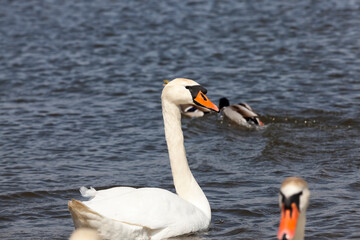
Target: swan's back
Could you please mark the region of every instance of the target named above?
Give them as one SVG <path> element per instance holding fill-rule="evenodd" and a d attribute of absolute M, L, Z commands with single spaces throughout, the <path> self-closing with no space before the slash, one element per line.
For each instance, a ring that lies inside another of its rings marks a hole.
<path fill-rule="evenodd" d="M 168 237 L 201 230 L 206 230 L 209 224 L 209 220 L 201 210 L 172 192 L 158 188 L 139 188 L 141 189 L 116 187 L 109 189 L 97 191 L 94 197 L 89 201 L 80 202 L 74 199 L 68 203 L 69 208 L 76 227 L 85 227 L 98 229 L 99 226 L 108 226 L 112 225 L 112 229 L 121 229 L 121 232 L 129 232 L 129 238 L 142 239 L 148 239 L 149 238 L 160 239 Z"/>

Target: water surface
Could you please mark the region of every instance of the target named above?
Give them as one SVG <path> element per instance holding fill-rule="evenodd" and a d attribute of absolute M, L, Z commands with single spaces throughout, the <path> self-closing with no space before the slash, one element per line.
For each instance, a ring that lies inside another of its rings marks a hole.
<path fill-rule="evenodd" d="M 67 239 L 74 228 L 66 203 L 72 198 L 82 199 L 77 189 L 84 185 L 102 189 L 120 185 L 138 187 L 159 187 L 174 191 L 163 130 L 160 98 L 163 79 L 182 77 L 194 79 L 208 89 L 208 97 L 216 103 L 220 97 L 227 96 L 233 104 L 244 100 L 253 107 L 267 127 L 259 131 L 244 130 L 222 121 L 215 114 L 198 119 L 184 119 L 183 124 L 187 154 L 193 173 L 209 199 L 212 209 L 212 221 L 209 231 L 193 236 L 202 239 L 275 239 L 279 220 L 278 189 L 283 179 L 289 176 L 300 176 L 308 181 L 312 195 L 307 217 L 306 239 L 359 239 L 360 217 L 359 193 L 360 189 L 360 120 L 360 5 L 358 1 L 256 1 L 110 1 L 6 1 L 1 2 L 0 14 L 0 239 Z"/>

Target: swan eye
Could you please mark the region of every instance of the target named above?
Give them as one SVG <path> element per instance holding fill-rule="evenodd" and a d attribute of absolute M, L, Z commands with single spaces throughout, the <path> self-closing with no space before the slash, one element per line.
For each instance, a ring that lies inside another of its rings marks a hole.
<path fill-rule="evenodd" d="M 291 207 L 292 203 L 295 203 L 300 213 L 300 196 L 301 196 L 303 192 L 302 191 L 298 193 L 293 195 L 288 198 L 281 192 L 280 193 L 282 197 L 282 199 L 281 201 L 284 205 L 285 209 L 287 209 L 291 210 Z"/>
<path fill-rule="evenodd" d="M 203 92 L 201 93 L 206 94 L 207 92 L 207 90 L 203 87 L 200 85 L 195 85 L 191 86 L 185 86 L 185 88 L 189 90 L 194 100 L 196 98 L 199 92 Z M 205 97 L 203 96 L 202 96 L 203 98 Z"/>

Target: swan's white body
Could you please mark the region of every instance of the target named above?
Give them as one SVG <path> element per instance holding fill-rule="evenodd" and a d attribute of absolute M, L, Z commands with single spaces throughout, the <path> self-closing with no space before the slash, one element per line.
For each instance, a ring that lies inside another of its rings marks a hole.
<path fill-rule="evenodd" d="M 97 191 L 93 189 L 81 188 L 82 196 L 90 197 L 90 201 L 80 202 L 76 200 L 69 201 L 69 209 L 76 227 L 86 227 L 96 229 L 103 239 L 161 239 L 206 230 L 210 224 L 211 216 L 211 210 L 208 200 L 190 171 L 186 157 L 183 134 L 181 128 L 181 119 L 180 104 L 195 104 L 192 95 L 186 87 L 198 85 L 195 81 L 184 79 L 175 79 L 164 87 L 162 95 L 162 104 L 165 132 L 173 178 L 177 194 L 158 188 L 143 188 L 137 189 L 129 187 L 118 187 Z"/>
<path fill-rule="evenodd" d="M 279 203 L 282 210 L 282 215 L 278 235 L 278 240 L 304 240 L 306 217 L 306 211 L 309 204 L 310 192 L 308 188 L 306 181 L 300 178 L 290 177 L 284 180 L 280 188 L 281 195 L 279 197 Z M 299 195 L 298 200 L 298 210 L 296 206 L 295 208 L 296 203 L 292 202 L 293 212 L 298 211 L 298 216 L 291 219 L 286 219 L 285 214 L 283 209 L 284 203 L 284 198 L 289 199 L 294 198 L 295 195 Z M 291 229 L 291 220 L 296 225 L 295 231 L 293 231 Z"/>

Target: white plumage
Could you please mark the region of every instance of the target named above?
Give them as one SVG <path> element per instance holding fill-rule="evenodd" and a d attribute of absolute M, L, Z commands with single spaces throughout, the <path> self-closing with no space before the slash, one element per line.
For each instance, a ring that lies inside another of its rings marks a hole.
<path fill-rule="evenodd" d="M 94 229 L 84 228 L 79 228 L 74 231 L 70 237 L 70 239 L 68 240 L 101 240 L 100 236 L 98 234 Z"/>

